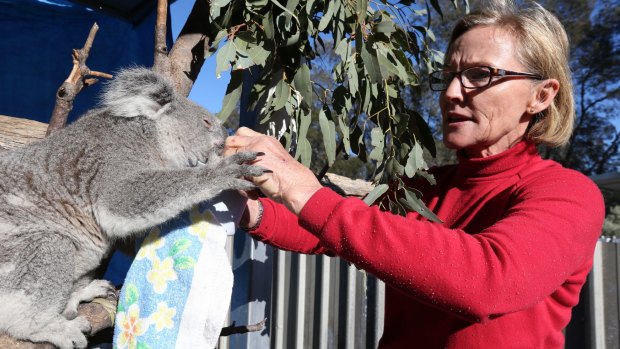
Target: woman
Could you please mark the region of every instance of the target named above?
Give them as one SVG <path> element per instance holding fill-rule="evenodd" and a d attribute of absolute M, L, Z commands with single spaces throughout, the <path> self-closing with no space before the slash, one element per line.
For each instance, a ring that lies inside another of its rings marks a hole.
<path fill-rule="evenodd" d="M 511 1 L 495 1 L 482 10 L 468 15 L 456 25 L 447 50 L 445 69 L 431 74 L 431 89 L 441 91 L 440 102 L 443 120 L 443 140 L 447 146 L 457 150 L 460 164 L 433 169 L 438 185 L 419 185 L 425 204 L 443 220 L 443 224 L 432 223 L 412 211 L 404 218 L 365 205 L 361 200 L 343 197 L 321 186 L 310 171 L 292 159 L 276 140 L 243 128 L 227 140 L 227 151 L 254 150 L 266 153 L 256 163 L 274 172 L 253 179 L 268 199 L 250 200 L 242 221 L 254 237 L 280 248 L 299 252 L 336 254 L 373 274 L 386 283 L 384 332 L 379 348 L 563 348 L 563 334 L 591 266 L 594 248 L 602 227 L 604 208 L 600 192 L 589 179 L 552 161 L 540 159 L 535 146 L 540 143 L 555 146 L 565 145 L 570 137 L 574 116 L 566 33 L 556 17 L 535 3 L 519 9 Z"/>

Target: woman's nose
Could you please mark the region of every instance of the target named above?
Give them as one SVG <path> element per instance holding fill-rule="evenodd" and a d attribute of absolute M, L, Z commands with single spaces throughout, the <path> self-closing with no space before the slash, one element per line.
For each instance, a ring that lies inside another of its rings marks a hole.
<path fill-rule="evenodd" d="M 462 100 L 463 98 L 463 88 L 458 76 L 454 75 L 451 81 L 449 82 L 447 87 L 444 93 L 445 98 L 449 99 L 453 99 Z"/>

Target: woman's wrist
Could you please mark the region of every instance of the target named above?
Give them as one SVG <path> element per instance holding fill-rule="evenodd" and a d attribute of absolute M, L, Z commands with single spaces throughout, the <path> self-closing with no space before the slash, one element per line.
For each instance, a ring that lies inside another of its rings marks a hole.
<path fill-rule="evenodd" d="M 246 204 L 246 208 L 239 223 L 239 227 L 247 231 L 250 231 L 255 229 L 260 225 L 263 215 L 264 208 L 262 203 L 257 199 L 249 199 Z"/>
<path fill-rule="evenodd" d="M 294 191 L 293 193 L 289 194 L 285 200 L 285 204 L 294 214 L 299 215 L 301 211 L 306 204 L 314 194 L 322 188 L 322 185 L 318 182 L 315 184 L 301 187 Z"/>

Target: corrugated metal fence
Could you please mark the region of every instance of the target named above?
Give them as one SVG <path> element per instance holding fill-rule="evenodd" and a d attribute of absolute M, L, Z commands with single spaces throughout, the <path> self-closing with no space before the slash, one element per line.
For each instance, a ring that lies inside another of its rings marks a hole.
<path fill-rule="evenodd" d="M 266 317 L 267 325 L 265 331 L 243 335 L 235 335 L 220 340 L 219 348 L 357 348 L 376 348 L 383 326 L 384 283 L 338 258 L 297 254 L 274 249 L 237 233 L 230 251 L 235 278 L 231 308 L 230 324 L 238 325 L 258 322 Z"/>
<path fill-rule="evenodd" d="M 310 256 L 276 250 L 253 240 L 243 233 L 238 232 L 230 242 L 230 252 L 235 278 L 229 323 L 237 325 L 256 323 L 267 317 L 267 325 L 265 331 L 222 338 L 217 348 L 285 349 L 294 348 L 342 349 L 376 348 L 383 329 L 384 284 L 375 278 L 340 259 L 323 256 Z M 567 348 L 619 348 L 619 333 L 620 301 L 618 292 L 620 284 L 620 243 L 600 241 L 597 247 L 593 271 L 587 285 L 587 296 L 583 300 L 588 319 L 582 326 L 586 337 L 574 343 L 570 343 L 572 336 L 567 335 Z"/>

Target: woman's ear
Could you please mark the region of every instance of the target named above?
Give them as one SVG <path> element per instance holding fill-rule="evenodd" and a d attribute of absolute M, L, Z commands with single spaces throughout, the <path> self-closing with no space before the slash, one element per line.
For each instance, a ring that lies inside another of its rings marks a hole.
<path fill-rule="evenodd" d="M 553 101 L 559 90 L 560 86 L 558 80 L 554 79 L 547 79 L 535 85 L 533 92 L 532 100 L 528 107 L 527 112 L 533 115 L 541 112 L 550 106 Z"/>

